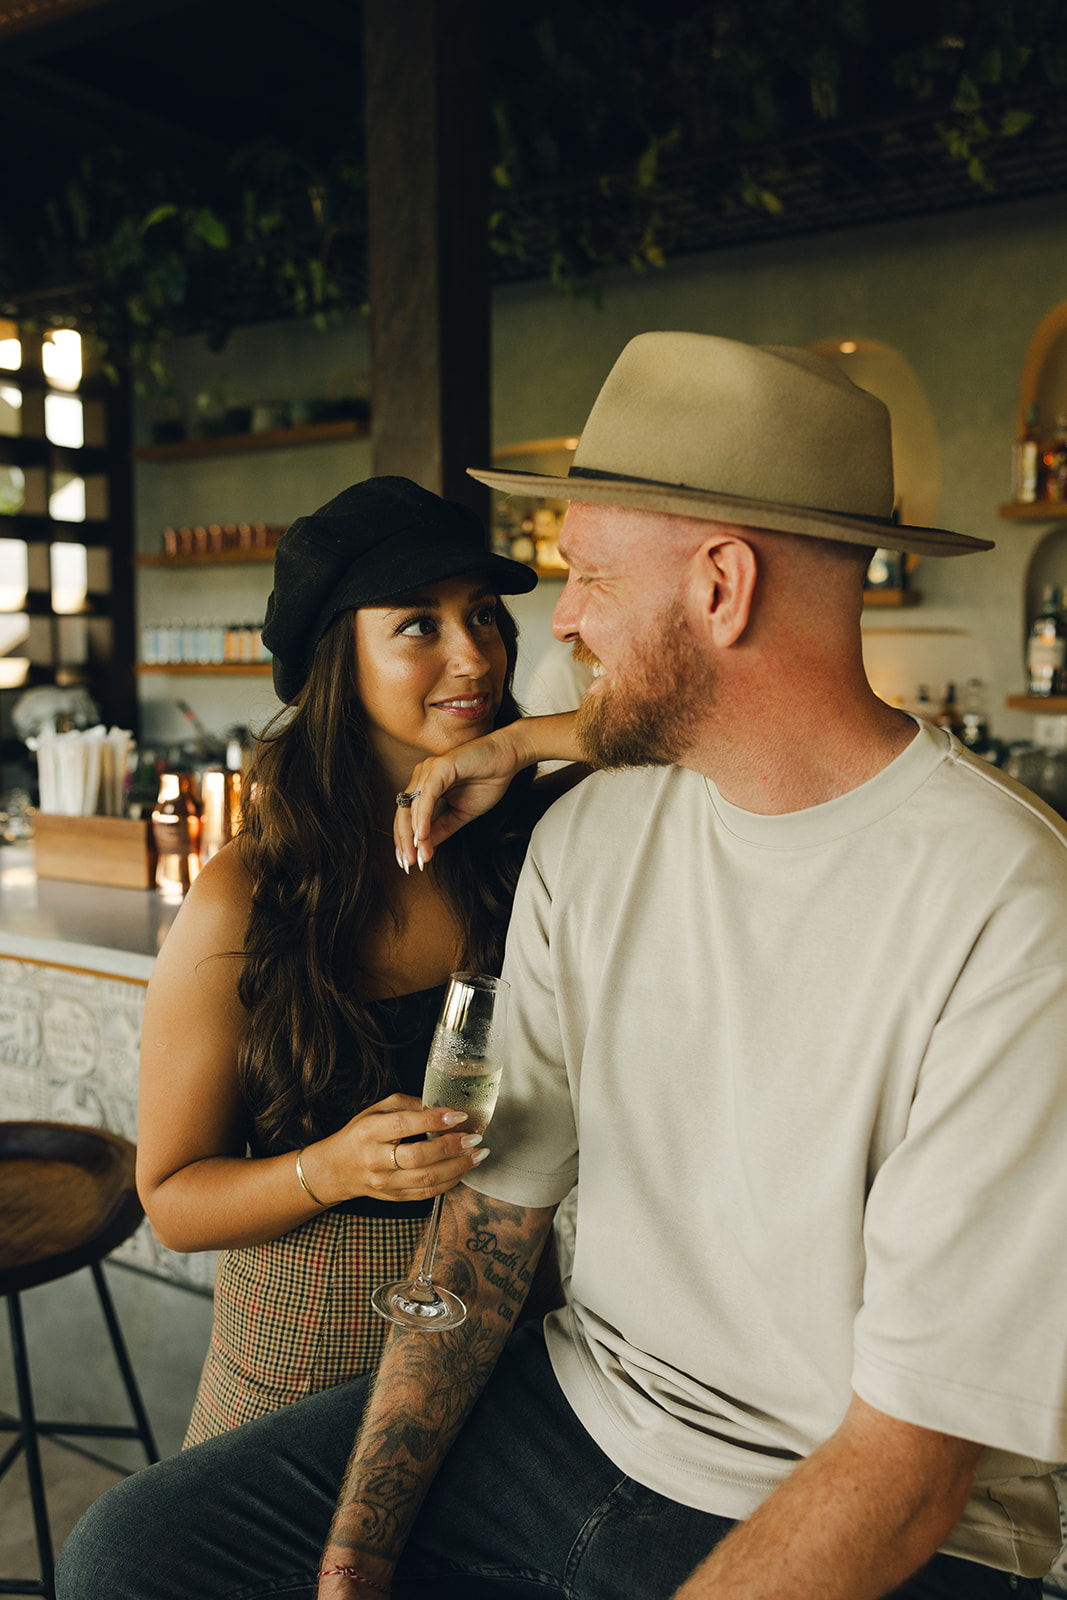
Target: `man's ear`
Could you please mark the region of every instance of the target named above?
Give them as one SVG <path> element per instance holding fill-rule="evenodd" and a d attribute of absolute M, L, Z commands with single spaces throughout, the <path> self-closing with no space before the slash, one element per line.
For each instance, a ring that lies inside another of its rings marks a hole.
<path fill-rule="evenodd" d="M 751 545 L 731 532 L 720 530 L 706 539 L 694 557 L 694 583 L 699 605 L 701 623 L 706 637 L 717 649 L 726 649 L 740 639 L 750 620 L 757 578 L 757 557 Z"/>

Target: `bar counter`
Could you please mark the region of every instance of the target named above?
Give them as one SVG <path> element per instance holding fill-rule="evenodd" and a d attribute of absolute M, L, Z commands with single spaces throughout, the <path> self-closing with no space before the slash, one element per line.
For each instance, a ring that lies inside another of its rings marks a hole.
<path fill-rule="evenodd" d="M 147 982 L 157 953 L 180 907 L 164 902 L 155 891 L 106 887 L 36 876 L 32 846 L 0 847 L 0 954 Z"/>
<path fill-rule="evenodd" d="M 7 1120 L 47 1120 L 105 1127 L 136 1142 L 138 1061 L 146 988 L 156 956 L 180 907 L 163 902 L 154 890 L 122 889 L 37 877 L 32 846 L 0 847 L 0 1118 Z M 209 1255 L 180 1256 L 163 1248 L 145 1225 L 116 1254 L 124 1262 L 188 1287 L 209 1288 L 213 1261 Z"/>

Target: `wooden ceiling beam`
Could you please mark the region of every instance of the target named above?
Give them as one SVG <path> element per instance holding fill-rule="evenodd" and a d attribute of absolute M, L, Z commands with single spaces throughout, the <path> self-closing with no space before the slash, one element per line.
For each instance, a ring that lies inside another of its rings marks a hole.
<path fill-rule="evenodd" d="M 0 0 L 0 61 L 7 65 L 78 45 L 90 40 L 106 36 L 124 27 L 144 23 L 193 4 L 196 0 Z"/>
<path fill-rule="evenodd" d="M 372 455 L 374 473 L 406 475 L 433 491 L 468 504 L 487 521 L 488 493 L 466 475 L 466 467 L 489 461 L 490 301 L 488 237 L 489 135 L 486 22 L 482 0 L 364 0 L 368 208 L 368 297 L 370 302 Z"/>

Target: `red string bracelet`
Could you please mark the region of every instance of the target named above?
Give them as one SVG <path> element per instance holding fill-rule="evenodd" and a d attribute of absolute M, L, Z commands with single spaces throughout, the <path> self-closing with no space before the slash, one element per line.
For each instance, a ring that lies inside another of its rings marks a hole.
<path fill-rule="evenodd" d="M 334 1576 L 344 1576 L 355 1582 L 365 1584 L 382 1594 L 388 1595 L 390 1590 L 378 1584 L 372 1580 L 359 1574 L 354 1568 L 347 1566 L 338 1566 L 327 1569 L 322 1569 L 315 1575 L 319 1578 Z"/>

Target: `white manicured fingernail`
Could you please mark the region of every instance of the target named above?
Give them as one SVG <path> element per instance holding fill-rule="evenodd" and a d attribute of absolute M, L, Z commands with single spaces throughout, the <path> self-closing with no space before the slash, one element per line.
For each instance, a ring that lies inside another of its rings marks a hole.
<path fill-rule="evenodd" d="M 487 1158 L 490 1153 L 489 1149 L 481 1149 L 476 1151 L 472 1159 L 472 1165 L 476 1166 L 480 1164 Z"/>
<path fill-rule="evenodd" d="M 461 1138 L 461 1148 L 466 1149 L 473 1149 L 482 1143 L 483 1135 L 479 1132 L 478 1134 L 466 1135 Z"/>
<path fill-rule="evenodd" d="M 420 845 L 417 851 L 417 862 L 420 871 L 423 871 L 426 863 L 425 862 L 422 846 Z"/>

